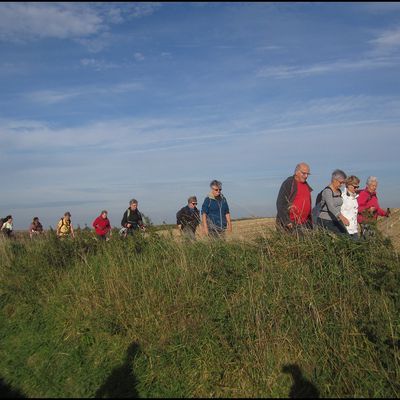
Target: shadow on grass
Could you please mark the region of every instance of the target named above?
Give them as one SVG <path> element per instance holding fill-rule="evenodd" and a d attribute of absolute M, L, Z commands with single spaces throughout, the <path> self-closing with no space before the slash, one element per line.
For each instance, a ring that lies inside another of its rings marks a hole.
<path fill-rule="evenodd" d="M 114 369 L 104 383 L 97 391 L 95 395 L 96 398 L 139 398 L 139 394 L 136 389 L 137 381 L 132 369 L 133 361 L 135 357 L 139 352 L 139 346 L 137 343 L 133 343 L 128 347 L 125 359 L 122 365 Z"/>
<path fill-rule="evenodd" d="M 4 382 L 4 381 L 1 377 L 0 379 L 0 398 L 26 398 L 26 396 L 17 390 L 13 389 L 11 386 Z"/>
<path fill-rule="evenodd" d="M 291 398 L 319 398 L 319 392 L 316 386 L 310 381 L 304 377 L 302 373 L 300 368 L 295 364 L 287 364 L 282 367 L 282 372 L 284 373 L 291 374 L 293 381 L 288 397 Z"/>

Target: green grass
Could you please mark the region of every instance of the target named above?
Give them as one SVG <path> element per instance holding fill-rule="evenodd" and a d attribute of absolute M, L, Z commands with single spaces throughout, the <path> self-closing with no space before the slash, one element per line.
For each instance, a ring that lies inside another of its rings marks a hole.
<path fill-rule="evenodd" d="M 30 397 L 176 397 L 286 397 L 297 390 L 315 388 L 323 397 L 398 397 L 400 393 L 400 298 L 399 293 L 400 273 L 399 258 L 388 240 L 379 237 L 374 241 L 358 244 L 351 241 L 317 233 L 305 238 L 286 237 L 275 233 L 251 243 L 216 241 L 199 241 L 192 243 L 178 243 L 150 232 L 148 237 L 122 241 L 116 234 L 108 243 L 99 243 L 88 233 L 82 232 L 76 240 L 59 241 L 50 233 L 42 240 L 0 241 L 0 376 L 8 385 Z M 295 365 L 302 375 L 293 382 L 288 365 Z"/>

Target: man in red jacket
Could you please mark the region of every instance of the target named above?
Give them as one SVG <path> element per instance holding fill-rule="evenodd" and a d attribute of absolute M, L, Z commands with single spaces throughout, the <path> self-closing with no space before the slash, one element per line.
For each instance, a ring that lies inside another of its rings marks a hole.
<path fill-rule="evenodd" d="M 357 199 L 358 203 L 358 213 L 357 220 L 361 227 L 361 235 L 365 238 L 373 235 L 371 225 L 375 224 L 378 217 L 379 216 L 389 217 L 390 211 L 388 208 L 386 211 L 381 208 L 380 207 L 377 196 L 376 191 L 378 185 L 378 181 L 376 177 L 370 176 L 367 180 L 367 185 L 365 189 L 360 191 L 359 195 Z"/>
<path fill-rule="evenodd" d="M 108 218 L 108 212 L 105 210 L 103 210 L 100 215 L 94 220 L 93 224 L 92 224 L 95 229 L 97 237 L 101 240 L 108 240 L 107 234 L 111 231 L 111 227 L 110 222 Z"/>

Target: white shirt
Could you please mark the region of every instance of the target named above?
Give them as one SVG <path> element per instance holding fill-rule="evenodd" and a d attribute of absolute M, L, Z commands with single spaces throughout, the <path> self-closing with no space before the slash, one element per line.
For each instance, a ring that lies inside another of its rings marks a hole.
<path fill-rule="evenodd" d="M 346 190 L 342 194 L 343 203 L 341 207 L 341 214 L 348 219 L 350 224 L 346 228 L 349 234 L 353 234 L 358 233 L 357 217 L 358 211 L 358 204 L 357 199 L 358 195 L 350 193 Z"/>

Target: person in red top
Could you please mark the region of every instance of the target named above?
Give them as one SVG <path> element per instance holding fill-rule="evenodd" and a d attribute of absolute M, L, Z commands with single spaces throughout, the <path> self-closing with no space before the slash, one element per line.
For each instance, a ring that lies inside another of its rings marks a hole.
<path fill-rule="evenodd" d="M 311 211 L 311 187 L 307 184 L 307 179 L 310 174 L 310 168 L 308 164 L 302 162 L 296 166 L 294 174 L 283 182 L 280 189 L 277 200 L 277 227 L 282 228 L 286 231 L 291 231 L 298 228 L 312 228 Z"/>
<path fill-rule="evenodd" d="M 107 234 L 111 231 L 111 227 L 110 222 L 108 218 L 108 212 L 105 210 L 103 210 L 100 215 L 94 220 L 93 224 L 92 224 L 95 229 L 97 237 L 101 240 L 108 240 Z"/>
<path fill-rule="evenodd" d="M 365 189 L 360 191 L 359 195 L 357 199 L 358 203 L 358 213 L 357 220 L 361 227 L 361 234 L 365 239 L 371 232 L 370 227 L 371 223 L 373 224 L 377 220 L 378 216 L 389 217 L 390 213 L 390 209 L 384 210 L 380 207 L 377 196 L 376 191 L 378 185 L 378 181 L 376 177 L 370 176 L 367 180 L 367 185 Z"/>

